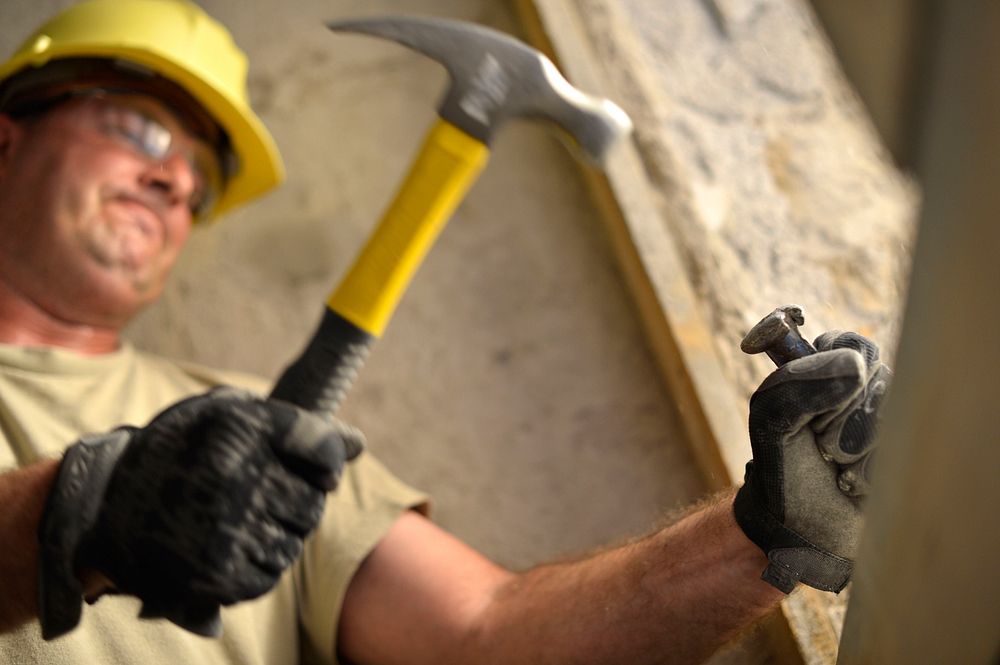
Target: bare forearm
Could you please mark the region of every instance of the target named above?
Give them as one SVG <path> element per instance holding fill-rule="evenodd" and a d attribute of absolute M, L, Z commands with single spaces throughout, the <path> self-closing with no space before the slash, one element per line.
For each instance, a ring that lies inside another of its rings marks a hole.
<path fill-rule="evenodd" d="M 483 651 L 498 662 L 575 663 L 697 663 L 775 606 L 784 595 L 758 578 L 767 561 L 758 548 L 746 540 L 731 516 L 732 494 L 727 494 L 669 527 L 641 541 L 581 561 L 543 567 L 514 578 L 499 591 L 484 618 Z M 487 662 L 488 658 L 477 657 L 477 662 Z"/>
<path fill-rule="evenodd" d="M 0 596 L 0 633 L 9 631 L 37 616 L 37 571 L 38 549 L 37 531 L 47 496 L 57 473 L 58 461 L 49 460 L 0 476 L 0 540 L 6 544 L 0 550 L 0 577 L 3 581 L 3 592 Z"/>
<path fill-rule="evenodd" d="M 352 579 L 341 616 L 339 643 L 342 654 L 352 662 L 381 665 L 452 662 L 499 663 L 696 663 L 774 607 L 784 595 L 758 578 L 767 563 L 763 553 L 744 536 L 732 517 L 732 491 L 643 540 L 576 561 L 543 566 L 519 575 L 503 570 L 420 516 L 408 513 L 398 521 Z"/>

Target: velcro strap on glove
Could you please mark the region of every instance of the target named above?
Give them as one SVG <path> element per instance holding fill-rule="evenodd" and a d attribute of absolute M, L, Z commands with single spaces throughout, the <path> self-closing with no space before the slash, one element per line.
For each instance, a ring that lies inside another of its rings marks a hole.
<path fill-rule="evenodd" d="M 749 462 L 747 468 L 746 482 L 737 493 L 734 503 L 734 515 L 737 522 L 748 538 L 764 551 L 770 563 L 760 577 L 785 593 L 790 593 L 798 582 L 825 591 L 840 592 L 850 580 L 853 568 L 853 561 L 823 550 L 787 527 L 765 507 L 760 499 L 754 496 L 753 476 L 750 472 L 753 463 Z"/>
<path fill-rule="evenodd" d="M 84 591 L 76 575 L 76 557 L 80 543 L 95 522 L 104 492 L 116 463 L 135 429 L 122 427 L 105 434 L 84 436 L 66 451 L 48 499 L 38 532 L 40 549 L 38 589 L 39 597 L 39 616 L 43 639 L 51 640 L 72 630 L 80 622 Z"/>

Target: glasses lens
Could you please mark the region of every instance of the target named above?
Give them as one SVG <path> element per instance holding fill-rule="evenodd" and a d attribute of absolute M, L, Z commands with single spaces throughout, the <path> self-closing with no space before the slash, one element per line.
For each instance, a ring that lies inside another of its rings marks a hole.
<path fill-rule="evenodd" d="M 219 159 L 215 151 L 200 142 L 196 147 L 191 162 L 194 171 L 198 177 L 198 184 L 191 198 L 190 207 L 194 218 L 200 218 L 206 216 L 211 210 L 218 199 L 224 185 L 224 179 Z"/>
<path fill-rule="evenodd" d="M 131 103 L 126 97 L 117 97 L 112 101 L 102 95 L 98 100 L 103 106 L 103 128 L 106 133 L 122 140 L 139 153 L 155 161 L 163 161 L 177 154 L 182 155 L 195 176 L 195 185 L 188 205 L 195 219 L 208 215 L 221 192 L 225 181 L 218 153 L 204 141 L 189 135 L 179 141 L 175 134 L 183 131 L 179 124 L 172 130 L 154 116 L 146 109 Z"/>

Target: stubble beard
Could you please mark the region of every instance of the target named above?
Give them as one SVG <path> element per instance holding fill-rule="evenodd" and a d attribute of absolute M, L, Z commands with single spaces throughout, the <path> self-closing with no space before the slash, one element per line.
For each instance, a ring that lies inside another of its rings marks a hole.
<path fill-rule="evenodd" d="M 126 282 L 136 297 L 144 301 L 158 294 L 165 279 L 163 263 L 165 250 L 161 243 L 154 247 L 149 246 L 154 240 L 149 239 L 137 226 L 126 220 L 112 218 L 113 212 L 102 209 L 92 224 L 81 230 L 83 247 L 88 257 L 98 269 Z"/>

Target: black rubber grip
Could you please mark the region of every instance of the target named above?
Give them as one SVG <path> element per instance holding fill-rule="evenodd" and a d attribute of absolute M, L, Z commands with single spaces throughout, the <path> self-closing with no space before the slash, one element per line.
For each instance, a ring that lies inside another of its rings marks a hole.
<path fill-rule="evenodd" d="M 335 312 L 327 308 L 315 334 L 301 355 L 283 372 L 271 393 L 272 398 L 280 399 L 317 413 L 329 413 L 336 410 L 354 381 L 376 337 L 358 327 Z"/>

